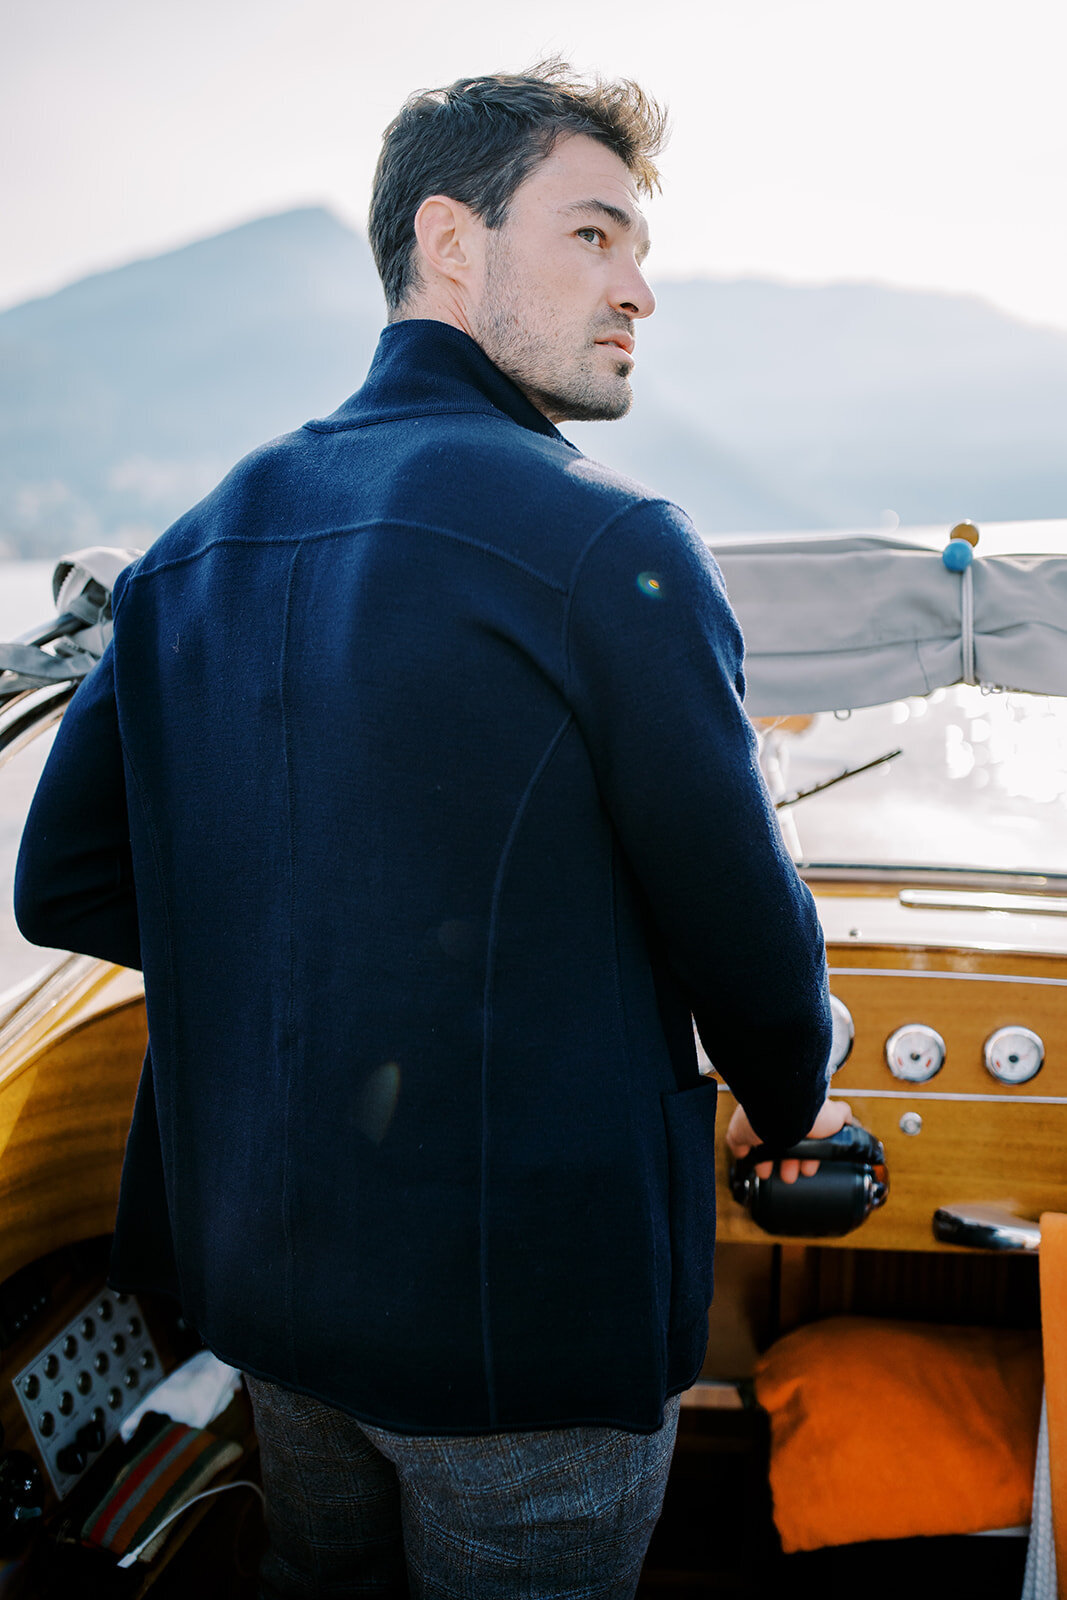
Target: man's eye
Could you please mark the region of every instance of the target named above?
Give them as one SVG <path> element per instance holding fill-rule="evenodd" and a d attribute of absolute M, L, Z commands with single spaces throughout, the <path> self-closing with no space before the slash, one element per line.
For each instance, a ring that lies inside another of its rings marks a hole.
<path fill-rule="evenodd" d="M 600 229 L 592 226 L 586 226 L 576 231 L 578 237 L 582 238 L 594 243 L 603 241 L 604 235 Z"/>

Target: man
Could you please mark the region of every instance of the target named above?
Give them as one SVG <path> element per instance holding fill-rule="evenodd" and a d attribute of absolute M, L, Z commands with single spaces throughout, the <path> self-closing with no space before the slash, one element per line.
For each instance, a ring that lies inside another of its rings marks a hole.
<path fill-rule="evenodd" d="M 822 943 L 811 900 L 784 851 L 742 705 L 741 641 L 715 566 L 681 511 L 584 459 L 556 431 L 558 420 L 619 417 L 629 408 L 635 326 L 655 305 L 641 268 L 649 239 L 638 201 L 653 185 L 663 117 L 634 85 L 583 85 L 558 68 L 466 82 L 412 99 L 386 133 L 370 217 L 390 318 L 365 386 L 334 414 L 254 453 L 116 585 L 114 643 L 65 719 L 30 818 L 19 868 L 18 911 L 26 935 L 144 968 L 151 1044 L 127 1151 L 113 1268 L 116 1285 L 172 1292 L 213 1349 L 251 1375 L 273 1540 L 262 1578 L 269 1597 L 402 1592 L 439 1596 L 630 1596 L 662 1497 L 680 1393 L 701 1369 L 711 1291 L 715 1087 L 697 1074 L 691 1018 L 740 1102 L 732 1148 L 836 1130 L 845 1109 L 823 1106 L 830 1032 Z"/>

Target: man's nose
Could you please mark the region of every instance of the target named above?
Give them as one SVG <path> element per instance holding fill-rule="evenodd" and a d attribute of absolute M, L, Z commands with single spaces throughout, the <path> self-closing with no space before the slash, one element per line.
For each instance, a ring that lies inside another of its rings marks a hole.
<path fill-rule="evenodd" d="M 656 307 L 656 299 L 639 266 L 635 261 L 625 276 L 616 286 L 612 299 L 613 305 L 631 318 L 638 319 L 650 316 Z"/>

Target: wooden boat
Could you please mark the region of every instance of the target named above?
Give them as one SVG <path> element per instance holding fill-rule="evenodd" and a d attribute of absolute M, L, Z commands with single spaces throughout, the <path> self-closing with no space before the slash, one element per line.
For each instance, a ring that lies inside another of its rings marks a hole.
<path fill-rule="evenodd" d="M 1067 1206 L 1067 844 L 1060 844 L 1062 800 L 1006 796 L 991 822 L 959 807 L 959 783 L 933 770 L 954 741 L 947 729 L 981 721 L 980 689 L 951 687 L 984 675 L 983 630 L 992 638 L 995 682 L 1012 686 L 1012 718 L 1022 727 L 1027 707 L 1061 737 L 1058 707 L 1014 693 L 1067 695 L 1067 668 L 1047 646 L 1067 568 L 1067 524 L 986 530 L 969 579 L 943 567 L 939 538 L 769 540 L 715 545 L 748 636 L 752 707 L 764 720 L 766 766 L 823 921 L 840 1024 L 834 1085 L 884 1147 L 889 1198 L 839 1237 L 766 1231 L 731 1191 L 729 1156 L 720 1148 L 718 1289 L 703 1380 L 688 1398 L 665 1515 L 651 1552 L 641 1593 L 757 1593 L 780 1584 L 783 1569 L 766 1495 L 766 1426 L 746 1400 L 759 1353 L 787 1330 L 842 1314 L 1036 1329 L 1038 1216 Z M 75 1593 L 39 1554 L 105 1450 L 56 1488 L 17 1380 L 100 1298 L 124 1143 L 147 1033 L 140 976 L 77 955 L 29 953 L 9 942 L 9 959 L 25 968 L 0 984 L 0 1421 L 10 1470 L 0 1461 L 0 1593 Z M 89 568 L 73 576 L 96 601 L 57 631 L 67 675 L 47 683 L 5 675 L 10 692 L 0 707 L 0 785 L 16 807 L 28 801 L 41 753 L 77 681 L 106 633 L 106 581 L 96 594 Z M 210 1593 L 250 1594 L 257 1533 L 241 1492 L 195 1508 L 155 1561 L 123 1574 L 123 1593 Z M 164 1368 L 175 1364 L 189 1335 L 167 1306 L 123 1307 L 117 1315 L 146 1317 Z M 840 767 L 865 767 L 891 737 L 905 753 L 823 792 Z M 79 1573 L 79 1592 L 117 1593 L 113 1558 L 93 1568 L 99 1592 Z M 255 1445 L 239 1407 L 222 1424 L 243 1445 L 245 1473 Z M 734 1529 L 730 1540 L 708 1525 L 707 1506 L 714 1495 Z M 1013 807 L 1029 820 L 1024 852 L 1003 822 Z M 959 849 L 937 852 L 945 802 Z M 832 593 L 832 605 L 797 598 L 801 570 L 814 595 Z M 732 1104 L 723 1084 L 722 1128 Z"/>

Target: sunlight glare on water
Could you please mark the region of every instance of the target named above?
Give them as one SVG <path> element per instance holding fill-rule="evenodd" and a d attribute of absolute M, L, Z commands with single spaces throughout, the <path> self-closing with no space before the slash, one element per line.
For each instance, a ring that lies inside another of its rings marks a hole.
<path fill-rule="evenodd" d="M 920 698 L 854 711 L 846 722 L 821 713 L 803 733 L 777 736 L 787 792 L 809 787 L 899 746 L 904 753 L 893 761 L 801 802 L 792 811 L 804 860 L 883 865 L 906 864 L 1030 872 L 1067 872 L 1067 700 L 960 685 Z"/>

